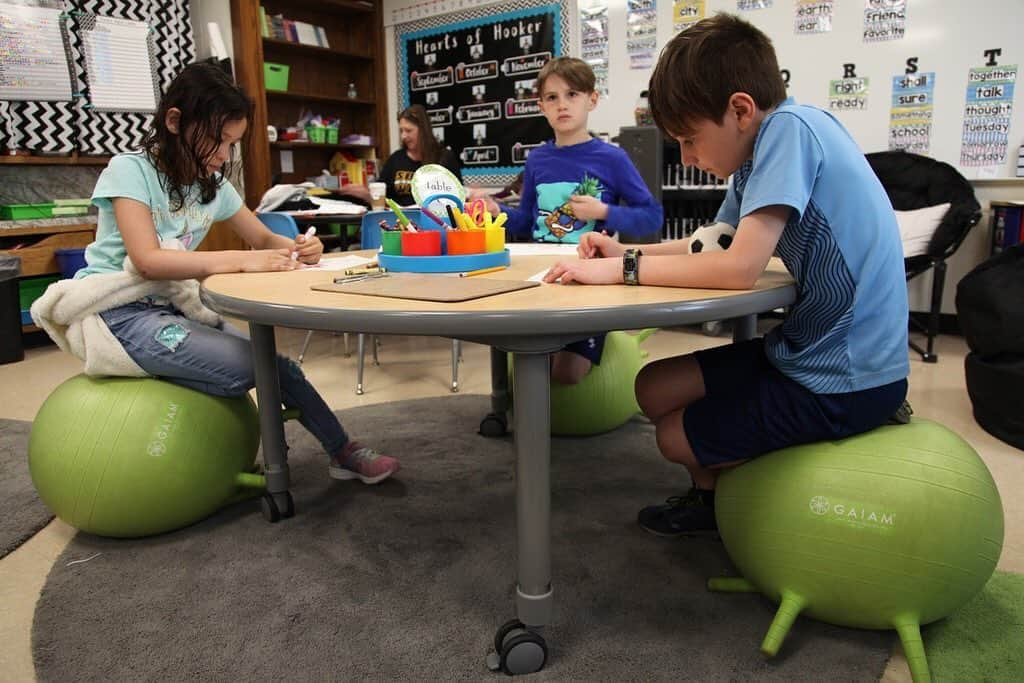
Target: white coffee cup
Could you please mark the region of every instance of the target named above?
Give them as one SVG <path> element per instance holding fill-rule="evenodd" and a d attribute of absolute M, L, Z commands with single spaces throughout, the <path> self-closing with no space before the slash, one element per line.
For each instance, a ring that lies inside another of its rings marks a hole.
<path fill-rule="evenodd" d="M 386 183 L 382 182 L 371 182 L 367 184 L 371 196 L 371 200 L 374 207 L 384 207 L 385 203 Z"/>

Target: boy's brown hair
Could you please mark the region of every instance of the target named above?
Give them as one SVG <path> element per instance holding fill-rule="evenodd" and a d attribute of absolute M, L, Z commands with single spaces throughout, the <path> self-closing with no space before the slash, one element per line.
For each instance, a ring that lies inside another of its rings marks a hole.
<path fill-rule="evenodd" d="M 786 100 L 786 88 L 779 69 L 775 52 L 770 39 L 752 24 L 734 15 L 720 13 L 712 17 L 702 20 L 678 34 L 663 48 L 650 80 L 648 101 L 655 123 L 662 132 L 671 137 L 690 135 L 697 124 L 705 120 L 720 123 L 733 93 L 746 92 L 762 110 L 769 110 Z"/>
<path fill-rule="evenodd" d="M 537 76 L 536 85 L 538 96 L 543 96 L 543 86 L 548 77 L 556 75 L 563 79 L 571 88 L 586 94 L 594 92 L 595 88 L 595 76 L 590 66 L 581 59 L 569 57 L 557 57 L 547 62 Z"/>

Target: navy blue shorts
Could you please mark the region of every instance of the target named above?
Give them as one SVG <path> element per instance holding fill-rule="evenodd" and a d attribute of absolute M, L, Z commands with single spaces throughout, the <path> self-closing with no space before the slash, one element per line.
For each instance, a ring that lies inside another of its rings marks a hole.
<path fill-rule="evenodd" d="M 703 374 L 706 396 L 685 409 L 683 416 L 684 431 L 698 461 L 704 468 L 743 461 L 781 448 L 817 441 L 835 440 L 867 431 L 883 424 L 895 413 L 905 399 L 908 385 L 905 379 L 875 388 L 840 394 L 816 394 L 785 375 L 772 365 L 765 354 L 763 337 L 696 352 L 695 356 Z"/>
<path fill-rule="evenodd" d="M 601 358 L 605 342 L 606 334 L 601 334 L 596 336 L 566 345 L 563 350 L 575 353 L 587 359 L 594 365 L 599 365 Z"/>

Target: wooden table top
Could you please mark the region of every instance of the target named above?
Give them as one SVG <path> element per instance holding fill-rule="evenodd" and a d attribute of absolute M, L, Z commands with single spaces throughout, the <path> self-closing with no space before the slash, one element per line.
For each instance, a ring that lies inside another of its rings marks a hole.
<path fill-rule="evenodd" d="M 310 290 L 312 284 L 331 282 L 342 273 L 336 270 L 310 269 L 288 272 L 219 274 L 205 279 L 202 293 L 208 305 L 225 314 L 260 323 L 293 327 L 363 332 L 452 335 L 445 331 L 478 334 L 511 325 L 521 328 L 527 319 L 535 332 L 570 332 L 624 329 L 725 319 L 769 310 L 790 304 L 795 296 L 792 278 L 779 260 L 773 259 L 753 290 L 718 290 L 647 286 L 542 284 L 538 287 L 455 303 L 423 301 Z M 514 255 L 509 269 L 476 277 L 504 280 L 526 280 L 566 256 L 548 255 Z M 375 251 L 347 252 L 371 258 Z M 412 330 L 442 326 L 444 330 Z M 604 327 L 611 320 L 617 321 L 617 326 Z"/>

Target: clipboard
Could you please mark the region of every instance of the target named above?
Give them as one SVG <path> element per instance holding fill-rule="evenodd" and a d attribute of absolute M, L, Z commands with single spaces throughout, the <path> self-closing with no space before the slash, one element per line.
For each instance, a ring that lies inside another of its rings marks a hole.
<path fill-rule="evenodd" d="M 504 280 L 484 278 L 466 278 L 416 274 L 390 273 L 386 277 L 382 277 L 344 283 L 335 283 L 331 281 L 311 285 L 311 289 L 320 291 L 438 302 L 460 302 L 540 286 L 539 282 L 520 280 Z"/>

